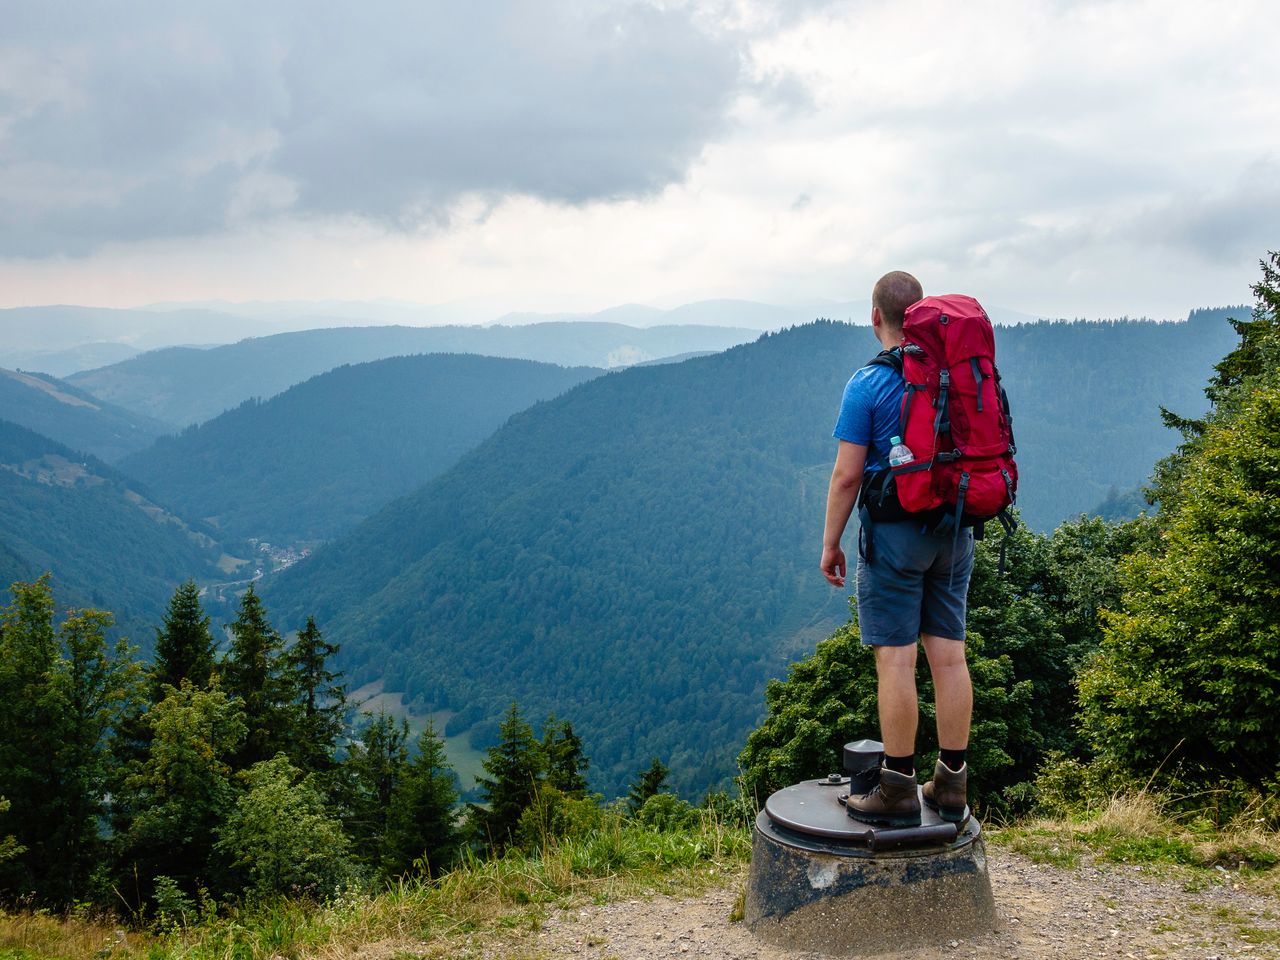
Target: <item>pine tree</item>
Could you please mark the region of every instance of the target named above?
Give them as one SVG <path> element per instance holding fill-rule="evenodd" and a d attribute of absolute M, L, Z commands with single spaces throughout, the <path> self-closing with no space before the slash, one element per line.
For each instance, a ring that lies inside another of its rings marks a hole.
<path fill-rule="evenodd" d="M 418 860 L 425 865 L 428 874 L 434 876 L 447 869 L 455 859 L 460 841 L 456 820 L 459 796 L 454 772 L 446 758 L 443 742 L 430 722 L 418 739 L 416 756 L 406 766 L 392 797 L 382 861 L 383 869 L 392 876 L 410 870 Z"/>
<path fill-rule="evenodd" d="M 580 799 L 586 796 L 588 788 L 585 772 L 589 765 L 581 739 L 576 735 L 570 721 L 558 721 L 553 714 L 544 722 L 542 747 L 547 767 L 546 782 L 564 795 L 574 799 Z"/>
<path fill-rule="evenodd" d="M 193 580 L 188 580 L 175 590 L 164 617 L 163 628 L 157 629 L 155 663 L 151 673 L 151 702 L 158 703 L 168 695 L 164 687 L 179 688 L 183 680 L 189 680 L 195 687 L 207 687 L 214 668 L 215 641 L 210 630 L 210 619 L 204 614 L 199 597 L 200 591 Z"/>
<path fill-rule="evenodd" d="M 313 618 L 309 618 L 285 657 L 285 669 L 288 680 L 294 691 L 296 714 L 296 729 L 292 754 L 298 766 L 305 772 L 327 775 L 333 771 L 335 764 L 335 753 L 344 729 L 347 711 L 346 688 L 338 681 L 342 674 L 328 669 L 327 663 L 338 651 L 338 646 L 325 641 Z"/>
<path fill-rule="evenodd" d="M 664 791 L 670 770 L 659 758 L 655 757 L 648 768 L 641 772 L 630 786 L 628 796 L 628 808 L 633 815 L 637 814 L 649 798 Z"/>
<path fill-rule="evenodd" d="M 248 733 L 235 764 L 239 770 L 271 758 L 279 752 L 290 753 L 292 745 L 290 733 L 293 729 L 293 690 L 285 669 L 285 656 L 282 638 L 269 622 L 262 602 L 251 584 L 242 599 L 236 620 L 230 626 L 232 637 L 231 646 L 221 665 L 221 683 L 225 693 L 241 699 Z"/>
<path fill-rule="evenodd" d="M 482 765 L 489 777 L 476 778 L 477 787 L 484 805 L 469 804 L 471 820 L 482 842 L 498 853 L 511 843 L 522 814 L 533 802 L 545 774 L 546 759 L 530 725 L 522 716 L 516 703 L 512 703 L 499 729 L 500 741 L 488 749 L 486 759 Z"/>

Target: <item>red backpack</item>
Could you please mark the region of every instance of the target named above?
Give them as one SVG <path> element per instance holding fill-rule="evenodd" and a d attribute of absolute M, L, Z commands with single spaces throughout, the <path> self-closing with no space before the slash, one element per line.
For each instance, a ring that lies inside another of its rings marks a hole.
<path fill-rule="evenodd" d="M 890 366 L 900 371 L 905 380 L 899 435 L 914 457 L 908 462 L 891 468 L 892 485 L 887 483 L 878 491 L 863 491 L 874 518 L 877 493 L 882 505 L 891 486 L 903 511 L 910 514 L 928 513 L 936 517 L 935 531 L 950 530 L 998 519 L 1008 532 L 1015 523 L 1006 511 L 1015 502 L 1018 477 L 1010 409 L 994 360 L 994 332 L 987 314 L 975 299 L 960 294 L 924 298 L 906 309 L 903 329 L 904 341 L 902 348 L 883 352 L 870 363 Z"/>

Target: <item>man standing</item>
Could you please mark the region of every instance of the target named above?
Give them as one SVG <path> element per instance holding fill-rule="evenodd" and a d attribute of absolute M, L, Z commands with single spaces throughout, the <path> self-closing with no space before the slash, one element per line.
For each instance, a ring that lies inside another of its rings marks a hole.
<path fill-rule="evenodd" d="M 866 796 L 851 796 L 846 804 L 852 817 L 898 827 L 921 823 L 914 757 L 918 711 L 915 676 L 918 642 L 923 645 L 934 681 L 940 755 L 932 780 L 923 787 L 924 800 L 948 821 L 962 820 L 967 788 L 966 752 L 972 709 L 972 690 L 964 649 L 966 599 L 973 558 L 972 530 L 937 535 L 932 532 L 936 518 L 904 512 L 891 495 L 858 498 L 861 490 L 878 490 L 887 478 L 892 439 L 899 434 L 903 381 L 899 366 L 872 363 L 856 371 L 846 386 L 834 435 L 840 441 L 828 493 L 821 567 L 830 584 L 844 587 L 847 561 L 840 542 L 855 505 L 861 506 L 856 585 L 858 618 L 862 643 L 875 647 L 879 716 L 886 757 L 878 786 Z M 873 289 L 871 319 L 874 333 L 886 352 L 902 346 L 904 312 L 924 295 L 920 284 L 912 275 L 897 270 L 882 277 Z"/>

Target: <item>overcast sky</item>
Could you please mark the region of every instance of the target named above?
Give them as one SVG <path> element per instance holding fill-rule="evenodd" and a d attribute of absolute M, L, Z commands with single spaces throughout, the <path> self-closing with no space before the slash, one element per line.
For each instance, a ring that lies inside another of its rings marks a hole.
<path fill-rule="evenodd" d="M 82 4 L 0 0 L 0 306 L 63 302 L 123 306 L 166 300 L 388 298 L 434 303 L 480 298 L 500 309 L 591 310 L 629 301 L 665 306 L 719 296 L 783 303 L 862 299 L 879 273 L 899 267 L 917 273 L 928 292 L 963 291 L 1000 306 L 1045 316 L 1183 316 L 1193 306 L 1246 302 L 1264 251 L 1280 247 L 1280 110 L 1275 68 L 1280 32 L 1274 2 L 953 2 L 607 2 L 404 0 Z"/>

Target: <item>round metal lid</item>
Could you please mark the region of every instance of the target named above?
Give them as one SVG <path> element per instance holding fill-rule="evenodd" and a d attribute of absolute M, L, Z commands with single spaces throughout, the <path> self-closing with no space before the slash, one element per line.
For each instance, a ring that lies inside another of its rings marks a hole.
<path fill-rule="evenodd" d="M 873 848 L 879 846 L 897 845 L 957 848 L 970 843 L 981 829 L 966 807 L 965 818 L 954 834 L 944 828 L 952 826 L 941 820 L 937 812 L 922 804 L 921 828 L 906 828 L 917 832 L 913 835 L 896 832 L 895 828 L 873 825 L 849 816 L 839 798 L 849 790 L 848 783 L 824 779 L 805 781 L 777 791 L 768 798 L 759 821 L 780 829 L 772 831 L 781 840 L 812 838 L 821 842 L 821 846 Z"/>

